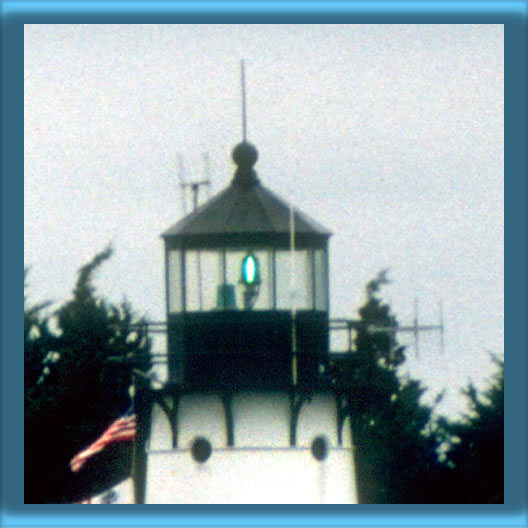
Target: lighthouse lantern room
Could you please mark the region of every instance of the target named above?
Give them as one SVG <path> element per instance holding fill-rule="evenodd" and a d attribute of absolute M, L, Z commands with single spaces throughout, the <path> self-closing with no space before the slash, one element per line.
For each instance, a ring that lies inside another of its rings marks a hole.
<path fill-rule="evenodd" d="M 292 214 L 290 206 L 260 184 L 253 167 L 257 159 L 257 149 L 245 141 L 234 148 L 233 155 L 237 168 L 230 186 L 216 197 L 169 229 L 164 234 L 167 274 L 167 305 L 170 381 L 192 389 L 288 388 L 292 383 L 292 315 L 295 311 L 299 386 L 312 386 L 318 383 L 317 373 L 324 370 L 328 351 L 328 278 L 327 249 L 330 232 L 312 220 L 296 211 Z"/>

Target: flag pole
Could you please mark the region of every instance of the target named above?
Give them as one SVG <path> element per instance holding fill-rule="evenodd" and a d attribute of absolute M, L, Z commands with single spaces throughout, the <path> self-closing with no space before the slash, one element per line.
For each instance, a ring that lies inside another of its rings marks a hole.
<path fill-rule="evenodd" d="M 146 384 L 150 384 L 151 380 L 149 376 L 138 369 L 134 369 L 132 378 L 133 382 L 133 402 L 136 419 L 136 433 L 133 446 L 133 458 L 131 470 L 134 486 L 134 504 L 144 504 L 146 488 L 146 471 L 145 436 L 146 430 L 149 426 L 150 419 L 148 417 L 150 411 L 146 410 L 146 406 L 150 406 L 150 400 L 146 400 L 145 394 Z"/>
<path fill-rule="evenodd" d="M 133 411 L 136 417 L 136 434 L 133 441 L 132 452 L 131 474 L 130 477 L 132 481 L 133 489 L 133 503 L 137 505 L 137 501 L 138 489 L 136 475 L 136 466 L 137 464 L 136 459 L 138 454 L 137 451 L 137 444 L 138 414 L 137 412 L 135 394 L 136 390 L 135 373 L 133 368 L 132 375 L 132 384 L 129 388 L 129 395 L 132 401 Z"/>

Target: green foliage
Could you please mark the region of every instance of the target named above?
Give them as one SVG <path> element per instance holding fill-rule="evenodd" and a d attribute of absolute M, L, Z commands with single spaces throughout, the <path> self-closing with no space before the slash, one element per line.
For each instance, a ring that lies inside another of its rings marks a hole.
<path fill-rule="evenodd" d="M 25 388 L 28 389 L 37 383 L 44 367 L 44 362 L 49 351 L 48 348 L 51 343 L 51 335 L 49 331 L 48 322 L 47 318 L 43 317 L 41 313 L 50 303 L 46 302 L 31 306 L 27 305 L 27 296 L 24 294 L 24 380 Z M 26 292 L 27 284 L 27 278 L 29 271 L 26 267 L 24 271 L 24 292 Z"/>
<path fill-rule="evenodd" d="M 479 395 L 472 383 L 463 391 L 469 403 L 469 413 L 460 421 L 444 421 L 443 425 L 449 436 L 450 448 L 447 453 L 446 463 L 451 470 L 449 476 L 451 480 L 449 500 L 455 503 L 504 503 L 504 361 L 496 357 L 492 357 L 497 369 L 489 388 Z"/>
<path fill-rule="evenodd" d="M 491 386 L 480 396 L 472 384 L 464 391 L 469 403 L 469 413 L 461 420 L 448 420 L 443 417 L 432 419 L 432 408 L 419 403 L 424 390 L 418 381 L 399 375 L 399 368 L 405 363 L 405 349 L 397 344 L 396 334 L 387 329 L 397 326 L 397 321 L 379 295 L 382 286 L 388 282 L 384 271 L 366 287 L 367 299 L 359 311 L 360 317 L 355 343 L 355 351 L 334 365 L 336 386 L 347 401 L 355 447 L 355 465 L 360 503 L 502 503 L 504 499 L 504 362 L 495 358 L 498 370 Z"/>
<path fill-rule="evenodd" d="M 355 349 L 338 367 L 336 385 L 346 396 L 355 446 L 358 489 L 360 503 L 422 503 L 432 502 L 432 491 L 430 483 L 440 469 L 438 462 L 436 437 L 428 432 L 431 421 L 432 408 L 420 404 L 420 398 L 425 390 L 418 381 L 398 376 L 398 368 L 405 362 L 405 349 L 397 343 L 396 333 L 387 329 L 398 327 L 396 319 L 390 312 L 390 307 L 382 302 L 378 294 L 382 286 L 388 282 L 385 270 L 367 285 L 367 301 L 359 310 L 360 318 L 355 343 Z"/>
<path fill-rule="evenodd" d="M 24 344 L 25 366 L 25 503 L 58 503 L 71 502 L 95 493 L 114 483 L 125 476 L 130 462 L 130 447 L 115 446 L 98 455 L 77 474 L 71 473 L 68 463 L 73 456 L 96 439 L 112 421 L 130 406 L 128 390 L 132 382 L 130 363 L 111 361 L 118 357 L 132 359 L 143 371 L 149 368 L 148 355 L 150 344 L 141 326 L 135 326 L 136 320 L 128 303 L 124 302 L 116 306 L 97 296 L 92 283 L 93 274 L 113 253 L 109 246 L 80 270 L 71 300 L 64 303 L 54 314 L 55 331 L 51 333 L 49 319 L 39 316 L 44 304 L 25 308 L 24 318 L 25 326 Z M 114 472 L 101 470 L 103 466 L 116 468 Z M 108 457 L 114 458 L 113 464 L 108 464 Z"/>

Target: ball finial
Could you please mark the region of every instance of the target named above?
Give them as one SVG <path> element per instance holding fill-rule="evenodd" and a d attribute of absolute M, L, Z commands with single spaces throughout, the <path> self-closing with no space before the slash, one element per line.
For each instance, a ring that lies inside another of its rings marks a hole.
<path fill-rule="evenodd" d="M 237 145 L 233 150 L 232 155 L 234 161 L 238 168 L 244 170 L 251 170 L 255 164 L 258 158 L 258 152 L 255 146 L 250 143 L 246 142 L 242 142 Z"/>

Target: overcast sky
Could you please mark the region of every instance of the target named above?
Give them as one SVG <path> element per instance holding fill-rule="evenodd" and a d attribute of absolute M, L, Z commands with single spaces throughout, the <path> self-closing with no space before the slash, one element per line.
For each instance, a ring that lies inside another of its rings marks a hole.
<path fill-rule="evenodd" d="M 365 284 L 383 268 L 390 268 L 391 284 L 383 291 L 401 324 L 413 323 L 415 297 L 419 300 L 420 323 L 438 323 L 438 302 L 444 302 L 445 350 L 441 356 L 438 333 L 421 334 L 419 359 L 409 347 L 409 369 L 434 393 L 446 387 L 445 412 L 461 410 L 457 390 L 471 379 L 481 386 L 492 372 L 488 351 L 504 353 L 503 248 L 504 216 L 504 94 L 503 25 L 30 25 L 25 27 L 25 265 L 31 266 L 29 296 L 34 301 L 50 299 L 60 303 L 69 297 L 79 268 L 112 241 L 116 252 L 97 274 L 96 285 L 102 295 L 117 303 L 126 295 L 135 310 L 153 320 L 165 319 L 163 246 L 159 234 L 184 215 L 178 182 L 180 158 L 188 180 L 204 177 L 203 153 L 208 152 L 213 194 L 229 184 L 234 168 L 230 151 L 241 139 L 240 58 L 246 60 L 248 139 L 259 148 L 256 168 L 262 183 L 331 229 L 331 317 L 353 317 L 364 300 Z M 412 339 L 402 334 L 401 341 L 412 343 Z"/>

